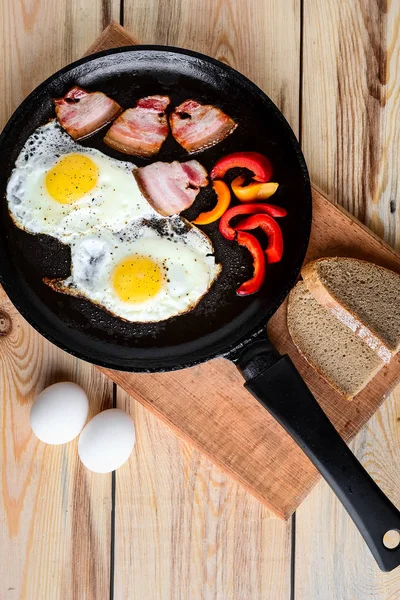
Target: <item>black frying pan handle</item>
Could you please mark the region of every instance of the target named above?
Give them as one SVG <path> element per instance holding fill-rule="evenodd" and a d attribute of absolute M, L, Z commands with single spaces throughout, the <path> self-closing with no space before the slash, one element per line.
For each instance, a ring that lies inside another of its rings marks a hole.
<path fill-rule="evenodd" d="M 322 474 L 344 506 L 364 538 L 381 570 L 390 571 L 400 565 L 400 545 L 393 549 L 387 548 L 382 541 L 386 532 L 393 530 L 400 532 L 400 513 L 380 489 L 349 449 L 329 420 L 313 396 L 288 356 L 280 356 L 267 341 L 259 343 L 258 350 L 253 347 L 250 358 L 248 352 L 234 361 L 246 378 L 245 386 L 276 419 L 294 439 Z"/>

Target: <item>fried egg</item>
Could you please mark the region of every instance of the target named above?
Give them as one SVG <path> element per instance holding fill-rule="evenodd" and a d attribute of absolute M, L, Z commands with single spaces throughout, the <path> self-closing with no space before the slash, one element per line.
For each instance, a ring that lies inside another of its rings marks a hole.
<path fill-rule="evenodd" d="M 86 298 L 118 317 L 133 322 L 155 322 L 164 320 L 192 309 L 209 289 L 222 267 L 215 262 L 212 243 L 204 233 L 178 216 L 142 223 L 136 227 L 132 226 L 118 234 L 104 229 L 76 239 L 71 245 L 71 276 L 64 280 L 46 280 L 54 290 Z"/>
<path fill-rule="evenodd" d="M 95 149 L 79 145 L 53 121 L 36 130 L 28 139 L 18 157 L 7 187 L 7 196 L 9 211 L 16 225 L 22 229 L 35 234 L 41 233 L 53 236 L 64 242 L 77 235 L 87 234 L 94 228 L 105 227 L 118 232 L 134 219 L 153 216 L 157 214 L 141 193 L 133 176 L 131 163 L 116 160 Z"/>

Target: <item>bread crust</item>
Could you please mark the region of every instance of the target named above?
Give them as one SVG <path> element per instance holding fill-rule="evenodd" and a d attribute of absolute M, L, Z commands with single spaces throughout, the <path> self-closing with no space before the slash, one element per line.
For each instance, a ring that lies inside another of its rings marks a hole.
<path fill-rule="evenodd" d="M 380 370 L 383 365 L 376 368 L 365 382 L 363 386 L 354 394 L 347 393 L 334 383 L 315 362 L 310 359 L 301 347 L 301 341 L 297 339 L 294 327 L 292 327 L 293 322 L 292 315 L 296 301 L 294 297 L 296 286 L 292 290 L 289 295 L 287 309 L 287 325 L 292 340 L 296 348 L 300 354 L 325 382 L 326 381 L 337 393 L 346 400 L 349 401 L 353 400 L 370 382 Z"/>
<path fill-rule="evenodd" d="M 324 285 L 320 279 L 317 271 L 318 263 L 330 259 L 328 258 L 321 258 L 312 261 L 303 267 L 301 273 L 304 282 L 307 287 L 319 304 L 329 309 L 335 316 L 340 321 L 348 327 L 366 343 L 379 357 L 385 364 L 389 363 L 390 359 L 397 351 L 389 348 L 386 345 L 367 325 L 359 320 L 353 312 L 340 304 L 339 300 L 336 299 Z M 362 261 L 358 259 L 348 259 L 353 261 L 366 263 L 369 261 Z M 329 257 L 334 260 L 338 257 Z"/>

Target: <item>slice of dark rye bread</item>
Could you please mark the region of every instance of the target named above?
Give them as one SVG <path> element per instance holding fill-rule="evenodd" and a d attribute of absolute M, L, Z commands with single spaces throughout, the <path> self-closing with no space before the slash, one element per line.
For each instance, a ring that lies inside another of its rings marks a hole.
<path fill-rule="evenodd" d="M 302 277 L 307 287 L 319 303 L 332 311 L 335 316 L 355 333 L 387 363 L 390 359 L 400 348 L 400 275 L 394 272 L 369 262 L 351 258 L 336 257 L 317 259 L 304 266 L 302 270 Z"/>
<path fill-rule="evenodd" d="M 372 350 L 328 309 L 320 305 L 306 286 L 304 282 L 300 281 L 291 292 L 289 296 L 287 319 L 288 328 L 293 341 L 300 352 L 317 372 L 335 389 L 347 399 L 351 399 L 367 385 L 384 364 L 377 354 Z"/>

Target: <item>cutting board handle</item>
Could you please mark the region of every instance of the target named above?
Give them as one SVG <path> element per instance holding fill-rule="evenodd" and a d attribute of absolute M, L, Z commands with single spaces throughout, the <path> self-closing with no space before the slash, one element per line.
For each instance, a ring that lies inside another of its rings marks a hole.
<path fill-rule="evenodd" d="M 400 512 L 383 493 L 353 454 L 337 432 L 308 388 L 288 356 L 280 356 L 268 341 L 259 337 L 235 362 L 246 379 L 245 387 L 274 417 L 294 439 L 327 481 L 353 520 L 366 542 L 381 570 L 390 571 L 400 565 Z M 388 547 L 387 539 L 391 534 L 396 538 L 392 549 Z"/>

